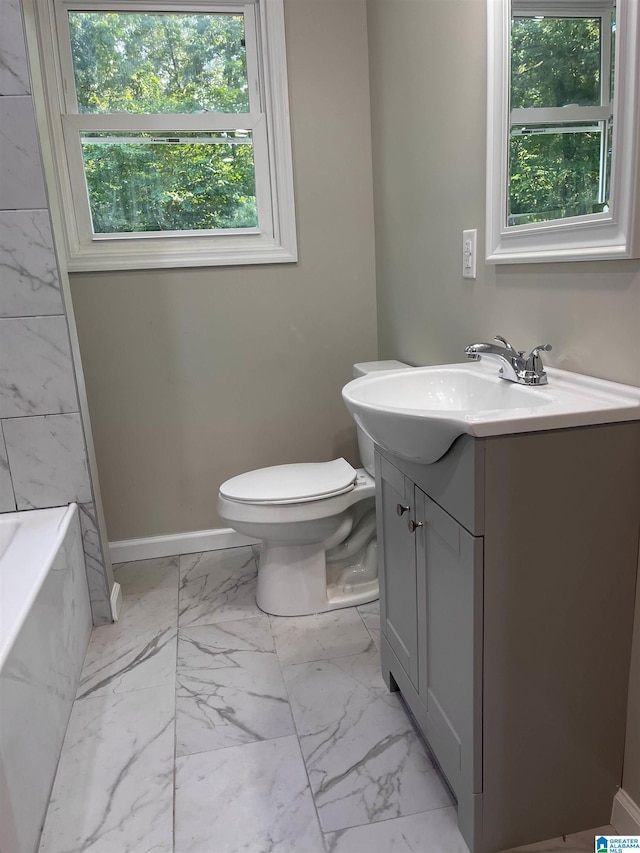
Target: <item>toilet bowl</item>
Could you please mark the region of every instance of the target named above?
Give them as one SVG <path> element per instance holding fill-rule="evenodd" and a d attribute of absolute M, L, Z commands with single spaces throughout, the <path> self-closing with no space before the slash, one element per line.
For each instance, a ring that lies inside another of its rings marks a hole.
<path fill-rule="evenodd" d="M 358 441 L 363 469 L 355 469 L 343 458 L 321 463 L 306 463 L 275 466 L 245 473 L 223 483 L 218 494 L 218 515 L 234 530 L 262 541 L 258 571 L 257 604 L 264 612 L 280 616 L 307 615 L 370 602 L 378 598 L 378 589 L 375 514 L 374 443 L 358 429 Z M 354 365 L 354 377 L 373 371 L 406 368 L 401 362 L 383 361 Z"/>

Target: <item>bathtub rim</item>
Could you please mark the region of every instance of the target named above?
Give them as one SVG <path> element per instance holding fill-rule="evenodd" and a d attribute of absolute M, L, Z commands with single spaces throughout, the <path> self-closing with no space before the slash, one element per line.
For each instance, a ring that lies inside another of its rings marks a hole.
<path fill-rule="evenodd" d="M 27 510 L 0 514 L 0 523 L 14 521 L 19 523 L 18 529 L 9 543 L 0 561 L 0 672 L 3 667 L 61 547 L 70 526 L 77 514 L 77 503 L 72 503 L 67 506 L 42 509 Z"/>

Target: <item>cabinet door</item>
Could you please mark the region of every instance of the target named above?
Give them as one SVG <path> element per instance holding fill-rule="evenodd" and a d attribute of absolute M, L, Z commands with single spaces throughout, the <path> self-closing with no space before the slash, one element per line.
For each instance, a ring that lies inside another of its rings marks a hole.
<path fill-rule="evenodd" d="M 427 711 L 427 738 L 454 791 L 481 791 L 482 596 L 483 590 L 482 538 L 472 536 L 439 506 L 416 488 L 416 516 L 424 525 L 416 531 L 416 542 L 419 651 L 419 695 Z"/>
<path fill-rule="evenodd" d="M 415 536 L 408 530 L 408 522 L 415 518 L 414 485 L 399 471 L 385 459 L 378 456 L 379 465 L 377 469 L 378 492 L 377 507 L 377 530 L 379 554 L 379 564 L 381 628 L 388 642 L 415 688 L 418 689 L 418 652 Z"/>

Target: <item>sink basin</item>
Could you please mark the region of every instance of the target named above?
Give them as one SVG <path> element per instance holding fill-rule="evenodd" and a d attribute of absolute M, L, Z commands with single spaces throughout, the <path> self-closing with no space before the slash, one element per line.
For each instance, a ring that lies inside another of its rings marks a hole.
<path fill-rule="evenodd" d="M 495 360 L 482 359 L 474 362 L 378 373 L 353 380 L 342 389 L 344 401 L 356 422 L 373 441 L 384 449 L 403 458 L 424 463 L 433 463 L 445 454 L 455 439 L 462 434 L 483 437 L 633 420 L 640 420 L 640 388 L 624 385 L 548 367 L 548 385 L 540 387 L 519 385 L 499 378 Z"/>

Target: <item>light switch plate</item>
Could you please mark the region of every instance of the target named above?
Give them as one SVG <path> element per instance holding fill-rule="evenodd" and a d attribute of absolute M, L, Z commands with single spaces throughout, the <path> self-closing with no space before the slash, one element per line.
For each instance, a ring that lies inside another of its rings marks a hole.
<path fill-rule="evenodd" d="M 471 229 L 469 230 L 463 230 L 463 270 L 462 272 L 463 278 L 472 279 L 476 279 L 477 234 L 477 229 Z"/>

